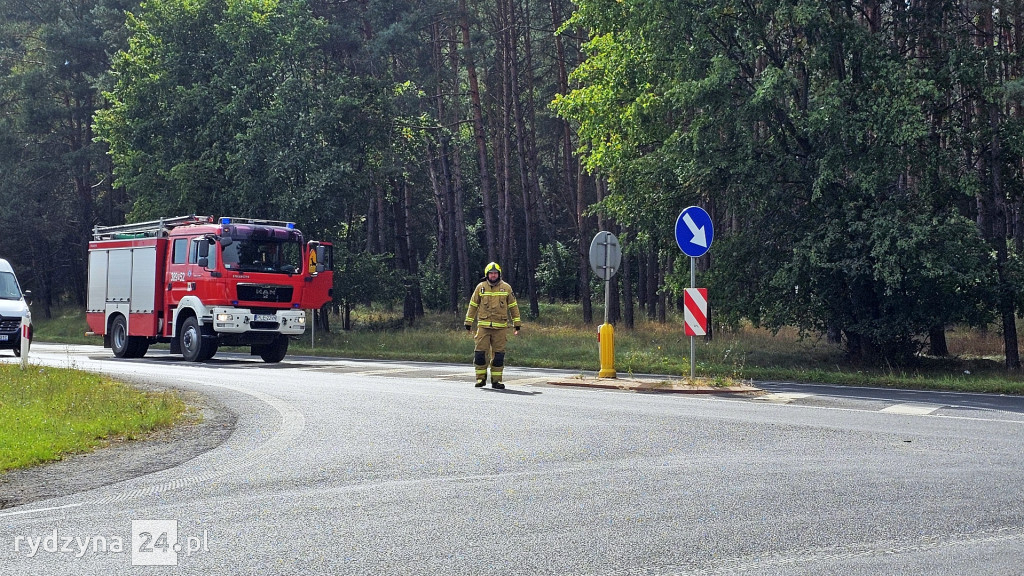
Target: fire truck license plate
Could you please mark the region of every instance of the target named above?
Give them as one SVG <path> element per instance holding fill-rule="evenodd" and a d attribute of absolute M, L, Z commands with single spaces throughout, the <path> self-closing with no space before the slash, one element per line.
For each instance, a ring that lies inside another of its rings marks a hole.
<path fill-rule="evenodd" d="M 8 339 L 8 335 L 0 335 L 0 341 L 7 341 Z"/>
<path fill-rule="evenodd" d="M 276 315 L 270 314 L 254 314 L 254 321 L 259 322 L 276 322 L 277 320 Z"/>

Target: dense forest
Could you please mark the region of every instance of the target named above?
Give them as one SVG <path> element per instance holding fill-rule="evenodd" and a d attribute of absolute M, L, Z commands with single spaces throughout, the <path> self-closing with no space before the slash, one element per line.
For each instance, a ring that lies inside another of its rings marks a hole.
<path fill-rule="evenodd" d="M 626 249 L 610 312 L 613 320 L 632 328 L 636 314 L 664 321 L 689 283 L 689 260 L 675 247 L 673 224 L 685 206 L 703 205 L 715 220 L 715 245 L 697 264 L 719 327 L 746 322 L 828 336 L 865 361 L 903 361 L 921 352 L 945 355 L 945 332 L 951 325 L 995 326 L 1004 336 L 1007 368 L 1020 368 L 1016 323 L 1024 292 L 1022 201 L 1024 197 L 1024 3 L 1020 0 L 797 0 L 676 2 L 661 0 L 398 0 L 0 0 L 0 256 L 12 261 L 45 316 L 58 306 L 85 306 L 86 250 L 92 226 L 194 213 L 292 220 L 310 237 L 335 242 L 337 304 L 345 310 L 372 302 L 400 306 L 410 323 L 426 310 L 458 311 L 488 261 L 500 261 L 528 316 L 537 316 L 542 300 L 579 302 L 585 321 L 594 321 L 593 298 L 601 292 L 587 261 L 590 240 L 599 229 L 616 232 Z"/>

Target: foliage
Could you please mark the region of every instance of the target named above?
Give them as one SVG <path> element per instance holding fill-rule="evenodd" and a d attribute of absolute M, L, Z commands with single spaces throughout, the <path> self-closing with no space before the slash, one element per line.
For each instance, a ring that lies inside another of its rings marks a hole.
<path fill-rule="evenodd" d="M 567 302 L 575 300 L 578 284 L 578 274 L 577 261 L 572 251 L 566 246 L 560 242 L 555 242 L 541 247 L 541 258 L 536 275 L 542 293 L 547 296 L 550 302 L 559 301 Z"/>
<path fill-rule="evenodd" d="M 92 140 L 91 117 L 100 100 L 94 88 L 109 68 L 108 54 L 116 50 L 122 38 L 115 33 L 124 20 L 124 4 L 115 0 L 90 0 L 73 4 L 43 1 L 32 3 L 9 0 L 0 0 L 0 230 L 0 256 L 10 260 L 47 317 L 51 307 L 64 299 L 85 305 L 85 252 L 94 214 L 121 208 L 121 197 L 111 186 L 105 146 Z"/>
<path fill-rule="evenodd" d="M 329 69 L 321 46 L 327 37 L 326 22 L 314 16 L 305 2 L 205 1 L 184 4 L 176 0 L 150 0 L 128 21 L 132 32 L 129 49 L 118 56 L 113 66 L 119 82 L 106 95 L 112 107 L 97 114 L 97 130 L 110 147 L 118 183 L 131 191 L 135 201 L 132 217 L 142 219 L 170 213 L 218 213 L 317 221 L 317 214 L 330 213 L 347 200 L 365 147 L 373 143 L 372 129 L 380 113 L 357 81 Z"/>
<path fill-rule="evenodd" d="M 652 314 L 659 292 L 673 304 L 689 278 L 672 238 L 672 225 L 682 206 L 706 206 L 716 225 L 715 247 L 698 264 L 699 281 L 710 288 L 716 321 L 841 338 L 847 352 L 864 360 L 909 362 L 925 340 L 952 324 L 1001 323 L 1007 365 L 1018 361 L 1015 318 L 1024 301 L 1024 235 L 1018 221 L 1024 206 L 1024 59 L 1019 45 L 1024 9 L 1016 4 L 797 0 L 678 2 L 587 0 L 572 3 L 450 0 L 335 2 L 312 0 L 92 0 L 74 5 L 48 0 L 0 0 L 0 223 L 0 255 L 10 257 L 42 305 L 85 301 L 85 248 L 92 225 L 194 212 L 293 220 L 311 237 L 335 242 L 338 252 L 337 296 L 348 304 L 403 300 L 408 321 L 426 307 L 458 309 L 484 261 L 500 260 L 525 309 L 537 309 L 537 298 L 576 299 L 588 279 L 572 284 L 595 226 L 621 233 L 631 268 L 619 282 Z"/>
<path fill-rule="evenodd" d="M 895 15 L 888 29 L 877 29 L 858 12 L 824 1 L 689 4 L 583 1 L 571 23 L 592 29 L 587 61 L 573 73 L 581 87 L 555 100 L 559 112 L 577 122 L 588 167 L 610 180 L 613 192 L 604 202 L 605 209 L 641 231 L 664 238 L 672 229 L 664 224 L 674 208 L 696 202 L 710 206 L 721 228 L 708 281 L 717 296 L 717 310 L 733 322 L 743 317 L 776 329 L 792 324 L 806 331 L 841 333 L 850 352 L 861 357 L 906 361 L 930 329 L 956 322 L 983 322 L 991 318 L 995 298 L 989 288 L 999 267 L 969 214 L 957 211 L 982 183 L 949 170 L 957 152 L 939 137 L 935 111 L 948 108 L 947 93 L 937 89 L 948 69 L 930 69 L 898 47 L 906 38 Z"/>

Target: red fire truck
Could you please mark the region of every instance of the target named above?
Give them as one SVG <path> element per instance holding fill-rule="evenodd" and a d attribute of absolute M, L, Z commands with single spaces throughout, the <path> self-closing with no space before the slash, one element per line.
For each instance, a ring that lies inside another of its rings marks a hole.
<path fill-rule="evenodd" d="M 171 353 L 181 353 L 187 361 L 201 362 L 212 358 L 220 346 L 247 346 L 267 363 L 279 362 L 286 356 L 290 337 L 304 334 L 307 309 L 318 309 L 332 299 L 332 246 L 327 242 L 304 241 L 302 233 L 291 222 L 193 215 L 117 226 L 95 227 L 89 247 L 89 271 L 87 319 L 91 334 L 102 335 L 105 343 L 120 358 L 142 358 L 152 343 L 170 343 Z"/>

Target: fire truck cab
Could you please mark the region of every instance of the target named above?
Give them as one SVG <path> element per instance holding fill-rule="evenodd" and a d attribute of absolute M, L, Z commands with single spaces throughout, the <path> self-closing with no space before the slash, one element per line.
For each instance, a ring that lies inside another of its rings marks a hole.
<path fill-rule="evenodd" d="M 118 226 L 96 227 L 90 245 L 87 319 L 91 333 L 104 336 L 104 345 L 111 348 L 116 356 L 126 358 L 142 357 L 153 342 L 169 343 L 171 353 L 180 353 L 188 361 L 205 361 L 213 357 L 220 346 L 249 346 L 252 354 L 271 364 L 285 358 L 290 338 L 303 334 L 307 317 L 304 308 L 319 308 L 330 300 L 333 282 L 331 244 L 305 240 L 293 223 L 228 217 L 189 216 Z"/>

